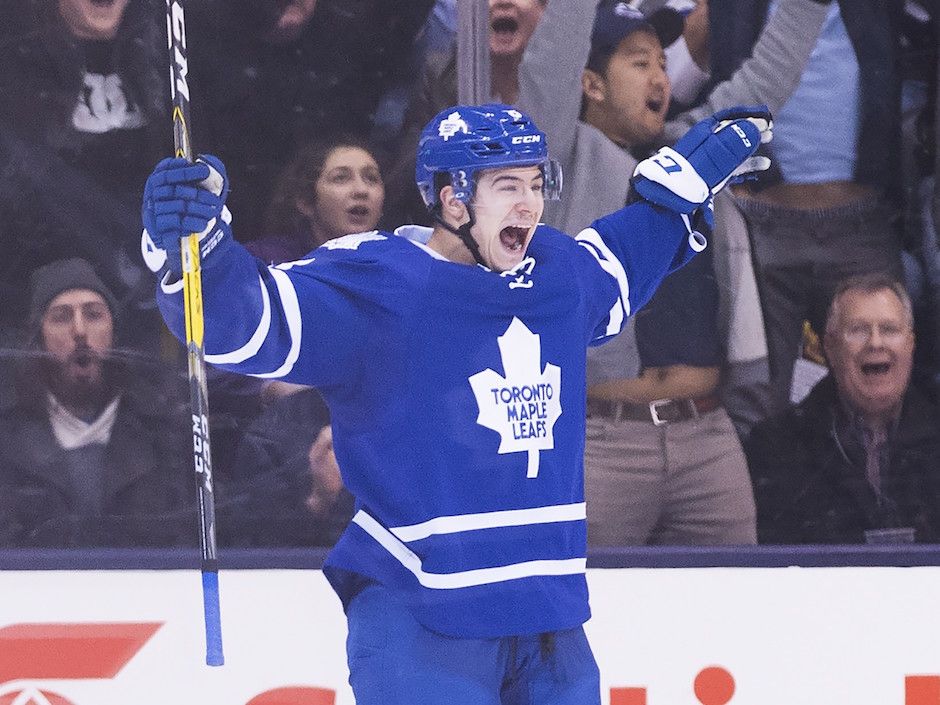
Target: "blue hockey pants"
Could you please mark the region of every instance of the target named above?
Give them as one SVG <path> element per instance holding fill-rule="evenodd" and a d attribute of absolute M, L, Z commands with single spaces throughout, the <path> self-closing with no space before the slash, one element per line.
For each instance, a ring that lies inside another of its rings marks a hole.
<path fill-rule="evenodd" d="M 347 649 L 351 684 L 357 705 L 600 705 L 599 672 L 583 629 L 579 628 L 541 635 L 487 639 L 455 638 L 432 632 L 416 621 L 409 610 L 382 586 L 372 584 L 354 598 L 348 608 L 349 631 Z"/>

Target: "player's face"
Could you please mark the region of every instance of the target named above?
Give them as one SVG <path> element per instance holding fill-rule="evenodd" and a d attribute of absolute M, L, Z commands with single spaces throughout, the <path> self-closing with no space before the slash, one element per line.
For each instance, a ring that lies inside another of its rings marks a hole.
<path fill-rule="evenodd" d="M 610 135 L 617 143 L 629 146 L 643 145 L 655 141 L 662 133 L 670 97 L 670 85 L 666 70 L 665 55 L 657 37 L 648 31 L 634 31 L 623 40 L 611 57 L 604 78 L 605 89 L 602 103 Z"/>
<path fill-rule="evenodd" d="M 490 44 L 491 54 L 496 57 L 521 56 L 544 10 L 543 0 L 490 0 L 489 5 L 490 35 Z"/>
<path fill-rule="evenodd" d="M 903 304 L 894 292 L 887 288 L 873 292 L 849 290 L 840 296 L 833 321 L 825 337 L 825 350 L 841 396 L 855 409 L 868 417 L 877 417 L 893 413 L 899 406 L 908 385 L 912 364 L 914 341 L 913 329 Z"/>
<path fill-rule="evenodd" d="M 274 43 L 288 43 L 294 41 L 303 31 L 312 17 L 317 4 L 317 0 L 281 0 L 282 9 L 280 10 L 274 25 L 268 34 L 267 38 Z"/>
<path fill-rule="evenodd" d="M 58 378 L 72 387 L 94 387 L 102 383 L 104 361 L 113 345 L 113 321 L 109 307 L 101 295 L 94 291 L 83 289 L 70 289 L 56 296 L 48 305 L 41 321 L 41 336 L 44 349 L 57 364 Z"/>
<path fill-rule="evenodd" d="M 303 203 L 297 204 L 310 220 L 313 240 L 316 245 L 336 237 L 375 229 L 382 212 L 385 192 L 378 164 L 369 152 L 354 146 L 341 146 L 332 150 L 325 161 L 320 175 L 315 185 L 314 204 L 313 208 Z"/>
<path fill-rule="evenodd" d="M 471 232 L 478 245 L 485 264 L 494 271 L 505 271 L 518 265 L 523 259 L 535 229 L 542 215 L 544 203 L 542 190 L 543 176 L 538 166 L 487 170 L 480 172 L 477 177 L 473 207 L 476 221 Z"/>
<path fill-rule="evenodd" d="M 67 26 L 73 35 L 81 39 L 106 40 L 114 38 L 120 25 L 125 10 L 129 0 L 58 0 L 58 9 Z"/>

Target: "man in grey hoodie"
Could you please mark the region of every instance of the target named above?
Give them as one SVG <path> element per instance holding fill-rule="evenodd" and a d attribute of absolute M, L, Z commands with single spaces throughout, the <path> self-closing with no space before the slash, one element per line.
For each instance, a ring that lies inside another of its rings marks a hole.
<path fill-rule="evenodd" d="M 588 421 L 585 461 L 589 539 L 594 545 L 641 544 L 742 544 L 756 541 L 753 497 L 743 452 L 719 396 L 723 371 L 759 363 L 767 354 L 743 222 L 729 201 L 717 198 L 712 262 L 701 256 L 699 266 L 665 281 L 661 291 L 617 342 L 589 357 Z M 826 13 L 825 3 L 814 0 L 784 0 L 747 61 L 728 81 L 717 86 L 700 106 L 665 122 L 671 93 L 661 44 L 670 40 L 634 10 L 631 3 L 603 1 L 595 12 L 596 0 L 549 3 L 520 66 L 518 104 L 542 124 L 566 174 L 566 197 L 546 208 L 543 220 L 564 230 L 576 233 L 600 214 L 626 203 L 635 166 L 651 149 L 671 143 L 691 125 L 711 113 L 735 105 L 764 103 L 776 111 L 795 88 Z"/>

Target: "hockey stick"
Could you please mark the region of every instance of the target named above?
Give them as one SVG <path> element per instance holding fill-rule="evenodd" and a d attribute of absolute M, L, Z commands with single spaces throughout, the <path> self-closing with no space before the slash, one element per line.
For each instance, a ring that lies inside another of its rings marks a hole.
<path fill-rule="evenodd" d="M 208 418 L 208 399 L 203 342 L 204 327 L 199 244 L 198 234 L 191 234 L 181 242 L 183 273 L 185 319 L 195 471 L 198 489 L 201 558 L 206 642 L 206 663 L 210 666 L 224 665 L 222 646 L 218 582 L 218 564 L 215 534 L 215 512 Z M 168 45 L 170 53 L 170 69 L 175 155 L 193 161 L 189 124 L 189 95 L 184 12 L 181 0 L 166 0 Z"/>

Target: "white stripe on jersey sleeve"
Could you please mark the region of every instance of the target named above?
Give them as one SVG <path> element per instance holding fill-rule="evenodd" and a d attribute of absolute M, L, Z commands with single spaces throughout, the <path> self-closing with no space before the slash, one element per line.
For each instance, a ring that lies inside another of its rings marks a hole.
<path fill-rule="evenodd" d="M 290 372 L 299 357 L 302 331 L 302 324 L 297 294 L 292 282 L 285 272 L 274 268 L 268 268 L 277 286 L 282 309 L 286 318 L 291 341 L 291 346 L 282 365 L 271 373 L 252 373 L 252 376 L 260 378 L 276 378 L 284 376 Z"/>
<path fill-rule="evenodd" d="M 421 559 L 397 539 L 371 516 L 360 509 L 351 521 L 363 529 L 418 579 L 422 586 L 432 589 L 456 589 L 483 585 L 536 576 L 584 574 L 586 569 L 586 558 L 580 558 L 549 560 L 545 559 L 529 561 L 491 568 L 485 568 L 441 574 L 425 572 L 422 567 Z"/>
<path fill-rule="evenodd" d="M 214 354 L 205 356 L 206 361 L 213 364 L 236 364 L 251 358 L 257 353 L 267 336 L 269 331 L 271 319 L 271 312 L 270 295 L 264 282 L 259 274 L 259 285 L 261 292 L 263 310 L 258 326 L 249 341 L 242 347 L 227 353 Z"/>
<path fill-rule="evenodd" d="M 507 510 L 473 514 L 437 517 L 418 524 L 390 528 L 391 533 L 404 542 L 416 541 L 435 535 L 446 534 L 485 529 L 559 522 L 577 521 L 586 519 L 586 504 L 582 503 L 547 506 L 516 510 Z"/>
<path fill-rule="evenodd" d="M 630 314 L 629 291 L 629 285 L 625 271 L 621 263 L 605 243 L 599 233 L 594 228 L 588 228 L 581 231 L 576 237 L 576 241 L 593 255 L 603 269 L 616 279 L 620 292 L 620 296 L 610 311 L 607 329 L 604 337 L 619 334 L 625 320 Z"/>

